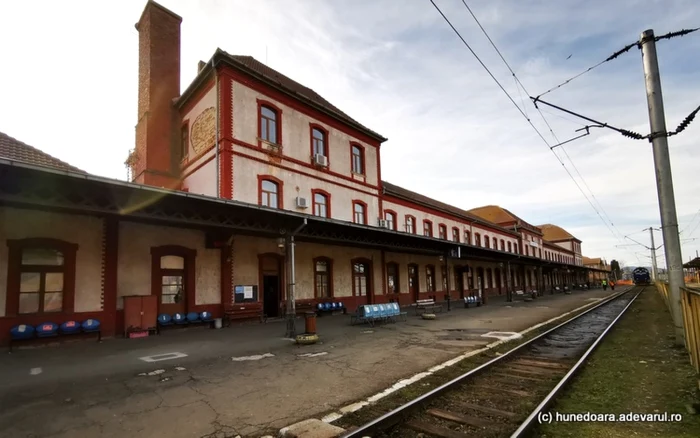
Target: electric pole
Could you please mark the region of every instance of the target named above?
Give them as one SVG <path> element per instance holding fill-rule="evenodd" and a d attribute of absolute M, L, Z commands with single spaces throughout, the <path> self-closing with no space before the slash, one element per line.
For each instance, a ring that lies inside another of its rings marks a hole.
<path fill-rule="evenodd" d="M 653 227 L 649 227 L 651 242 L 651 246 L 650 250 L 651 250 L 652 272 L 652 277 L 655 282 L 658 278 L 657 265 L 656 255 L 656 251 L 653 231 L 654 231 Z"/>
<path fill-rule="evenodd" d="M 646 30 L 641 34 L 640 43 L 642 55 L 651 133 L 650 138 L 652 143 L 659 204 L 669 283 L 669 303 L 674 321 L 675 339 L 677 345 L 685 345 L 683 323 L 681 309 L 681 301 L 680 288 L 684 286 L 684 279 L 682 267 L 682 259 L 670 161 L 662 93 L 654 34 L 653 30 Z"/>

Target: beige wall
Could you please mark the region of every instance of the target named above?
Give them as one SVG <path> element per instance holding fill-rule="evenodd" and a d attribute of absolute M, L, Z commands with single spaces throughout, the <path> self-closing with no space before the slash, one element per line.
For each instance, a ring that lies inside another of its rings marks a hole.
<path fill-rule="evenodd" d="M 234 199 L 258 205 L 258 175 L 271 175 L 283 182 L 282 197 L 284 209 L 308 214 L 313 214 L 313 207 L 311 189 L 320 189 L 330 193 L 331 213 L 332 218 L 347 221 L 353 221 L 352 200 L 359 200 L 367 204 L 367 217 L 368 225 L 376 226 L 379 212 L 378 201 L 378 196 L 360 192 L 328 182 L 240 156 L 235 156 L 233 163 L 233 177 Z M 295 200 L 297 196 L 307 198 L 308 208 L 302 209 L 296 207 Z M 240 150 L 244 153 L 263 157 L 264 153 L 248 150 L 237 145 L 233 150 Z"/>
<path fill-rule="evenodd" d="M 314 272 L 313 259 L 317 257 L 327 257 L 332 259 L 333 291 L 334 297 L 352 297 L 352 275 L 351 260 L 355 258 L 366 258 L 372 261 L 374 289 L 375 295 L 382 294 L 381 252 L 376 250 L 316 244 L 301 242 L 296 244 L 295 259 L 296 267 L 296 298 L 301 300 L 314 298 Z M 276 240 L 259 238 L 248 236 L 235 236 L 233 247 L 233 285 L 259 285 L 259 262 L 258 255 L 268 253 L 280 254 Z M 285 278 L 288 272 L 284 272 Z M 286 267 L 282 266 L 283 272 Z M 290 282 L 287 277 L 286 283 Z"/>
<path fill-rule="evenodd" d="M 102 307 L 102 261 L 103 223 L 101 219 L 93 217 L 52 213 L 4 207 L 0 207 L 0 316 L 4 316 L 5 312 L 8 259 L 7 239 L 42 238 L 50 238 L 62 240 L 77 244 L 74 307 L 75 312 L 101 311 Z"/>
<path fill-rule="evenodd" d="M 406 232 L 405 224 L 407 215 L 413 215 L 416 219 L 417 234 L 423 235 L 423 220 L 430 220 L 433 224 L 433 237 L 439 237 L 439 224 L 445 224 L 447 228 L 447 239 L 452 241 L 452 228 L 457 227 L 460 231 L 460 242 L 465 242 L 465 231 L 471 231 L 471 243 L 474 244 L 474 234 L 479 233 L 482 237 L 480 246 L 484 247 L 484 236 L 488 236 L 490 240 L 497 237 L 500 251 L 500 240 L 503 239 L 505 243 L 506 251 L 508 242 L 511 242 L 511 249 L 518 241 L 517 237 L 506 233 L 499 233 L 469 222 L 455 220 L 442 215 L 431 213 L 386 200 L 383 201 L 383 210 L 391 210 L 397 213 L 397 220 L 396 231 Z"/>
<path fill-rule="evenodd" d="M 310 123 L 315 123 L 324 127 L 329 133 L 328 145 L 329 149 L 329 170 L 352 178 L 350 141 L 360 144 L 365 149 L 365 183 L 377 185 L 378 149 L 342 132 L 313 119 L 305 114 L 285 105 L 275 101 L 267 96 L 232 80 L 233 137 L 249 144 L 258 146 L 258 106 L 257 99 L 269 101 L 282 110 L 281 118 L 282 126 L 282 137 L 283 155 L 311 165 L 311 134 Z"/>
<path fill-rule="evenodd" d="M 118 282 L 117 289 L 117 309 L 123 309 L 123 300 L 119 298 L 128 295 L 151 295 L 151 248 L 164 245 L 179 245 L 197 251 L 195 262 L 196 278 L 196 296 L 195 305 L 210 304 L 221 304 L 220 279 L 220 253 L 218 249 L 204 249 L 205 237 L 202 231 L 139 224 L 128 222 L 121 222 L 119 234 Z"/>

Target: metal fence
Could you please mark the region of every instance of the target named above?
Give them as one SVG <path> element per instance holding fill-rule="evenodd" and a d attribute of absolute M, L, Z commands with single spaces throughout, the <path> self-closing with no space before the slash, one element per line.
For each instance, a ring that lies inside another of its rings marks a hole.
<path fill-rule="evenodd" d="M 685 345 L 690 357 L 690 361 L 697 373 L 700 373 L 700 290 L 694 290 L 684 287 L 681 290 L 681 303 L 683 318 L 683 322 L 685 333 Z M 669 310 L 669 298 L 668 283 L 664 282 L 656 282 L 656 288 L 663 298 Z"/>

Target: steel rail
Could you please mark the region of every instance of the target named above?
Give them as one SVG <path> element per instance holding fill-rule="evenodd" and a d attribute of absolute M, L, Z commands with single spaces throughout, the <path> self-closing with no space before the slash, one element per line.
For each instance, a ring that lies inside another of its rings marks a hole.
<path fill-rule="evenodd" d="M 598 337 L 568 372 L 542 401 L 523 422 L 510 437 L 513 438 L 520 438 L 532 427 L 539 413 L 550 405 L 554 399 L 583 365 L 607 334 L 621 317 L 625 314 L 627 310 L 646 287 L 638 292 Z"/>
<path fill-rule="evenodd" d="M 606 298 L 599 303 L 587 310 L 569 319 L 531 339 L 519 345 L 505 353 L 469 371 L 389 412 L 359 427 L 340 436 L 339 438 L 361 438 L 369 436 L 375 431 L 388 429 L 398 423 L 408 412 L 450 389 L 454 386 L 469 378 L 476 376 L 493 365 L 502 361 L 512 355 L 534 343 L 536 341 L 602 306 L 615 300 L 628 292 L 632 287 Z"/>

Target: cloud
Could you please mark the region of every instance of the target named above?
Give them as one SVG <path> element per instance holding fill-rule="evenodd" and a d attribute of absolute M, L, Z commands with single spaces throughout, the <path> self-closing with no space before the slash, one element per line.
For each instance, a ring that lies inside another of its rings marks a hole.
<path fill-rule="evenodd" d="M 387 180 L 463 208 L 500 203 L 531 223 L 554 222 L 583 240 L 584 254 L 638 264 L 635 248 L 616 248 L 623 242 L 617 237 L 660 224 L 651 144 L 628 139 L 608 130 L 593 129 L 591 135 L 554 150 L 553 154 L 459 40 L 427 0 L 327 2 L 313 0 L 207 1 L 161 0 L 164 5 L 182 16 L 182 89 L 195 77 L 197 61 L 209 59 L 217 46 L 231 53 L 253 56 L 316 91 L 357 120 L 390 139 L 382 147 L 382 176 Z M 146 2 L 52 2 L 11 2 L 0 6 L 0 39 L 15 42 L 0 47 L 0 58 L 12 61 L 13 68 L 0 70 L 0 93 L 9 104 L 0 108 L 0 129 L 88 171 L 114 177 L 125 177 L 123 161 L 133 144 L 136 119 L 137 34 L 133 26 Z M 658 34 L 698 25 L 700 4 L 692 0 L 550 2 L 500 0 L 468 3 L 530 93 L 536 95 L 586 69 L 637 38 L 642 30 L 653 28 Z M 648 134 L 649 128 L 640 52 L 636 48 L 544 97 L 552 102 L 613 125 Z M 700 34 L 658 42 L 667 122 L 671 130 L 700 102 L 700 86 L 696 80 L 700 62 Z M 557 142 L 460 1 L 438 0 L 438 4 L 551 145 Z M 688 222 L 698 209 L 697 149 L 698 121 L 682 134 L 669 139 L 679 220 Z M 560 142 L 574 137 L 585 122 L 550 108 L 542 110 Z M 554 155 L 563 162 L 596 208 L 587 201 Z M 684 246 L 686 257 L 700 248 L 699 239 Z"/>

